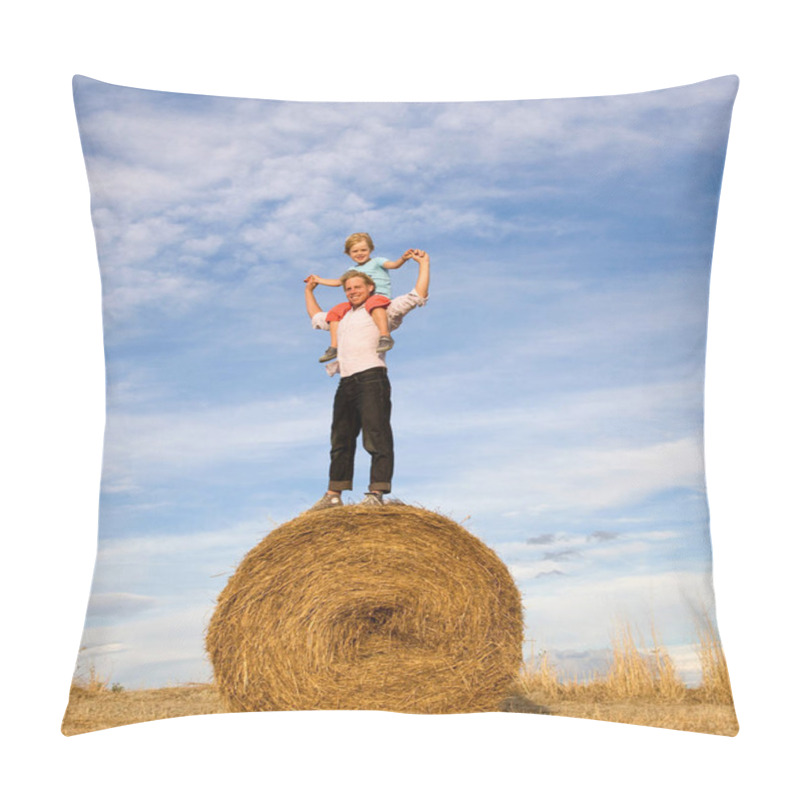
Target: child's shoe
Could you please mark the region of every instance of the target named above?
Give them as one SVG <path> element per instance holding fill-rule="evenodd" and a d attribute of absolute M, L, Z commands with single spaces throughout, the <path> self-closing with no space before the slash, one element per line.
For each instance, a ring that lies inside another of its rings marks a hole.
<path fill-rule="evenodd" d="M 391 336 L 380 336 L 377 349 L 377 353 L 382 353 L 389 350 L 394 346 L 394 342 Z"/>
<path fill-rule="evenodd" d="M 319 358 L 319 362 L 322 363 L 335 359 L 337 356 L 337 348 L 330 346 L 323 355 L 323 356 Z"/>

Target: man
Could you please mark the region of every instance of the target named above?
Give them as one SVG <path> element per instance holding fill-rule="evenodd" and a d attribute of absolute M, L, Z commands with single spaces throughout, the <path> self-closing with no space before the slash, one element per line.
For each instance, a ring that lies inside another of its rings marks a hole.
<path fill-rule="evenodd" d="M 338 363 L 334 371 L 339 371 L 341 376 L 334 401 L 332 418 L 329 480 L 328 491 L 310 510 L 319 510 L 342 505 L 341 492 L 352 489 L 356 444 L 360 431 L 364 447 L 371 456 L 370 484 L 363 503 L 370 505 L 383 505 L 383 495 L 390 492 L 394 465 L 393 435 L 390 422 L 391 408 L 391 390 L 383 352 L 377 352 L 380 333 L 364 304 L 375 290 L 374 281 L 366 274 L 351 270 L 342 277 L 343 288 L 350 306 L 338 325 Z M 414 290 L 392 300 L 387 310 L 390 331 L 399 326 L 404 315 L 427 302 L 429 283 L 430 261 L 428 254 L 420 250 L 413 250 L 410 257 L 420 265 Z M 314 294 L 317 283 L 309 277 L 306 282 L 305 297 L 307 310 L 314 329 L 327 330 L 329 326 L 324 312 L 319 305 Z"/>

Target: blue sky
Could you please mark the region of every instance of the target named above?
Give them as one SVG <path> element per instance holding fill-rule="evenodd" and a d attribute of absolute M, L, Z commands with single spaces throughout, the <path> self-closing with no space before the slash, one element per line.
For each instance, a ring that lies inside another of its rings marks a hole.
<path fill-rule="evenodd" d="M 735 79 L 726 78 L 662 92 L 595 99 L 468 103 L 297 103 L 203 97 L 126 89 L 77 78 L 76 91 L 102 273 L 108 398 L 98 557 L 80 661 L 132 688 L 209 678 L 201 639 L 217 595 L 244 554 L 275 526 L 305 510 L 325 490 L 331 402 L 336 383 L 317 362 L 328 340 L 311 329 L 304 309 L 302 277 L 312 272 L 335 277 L 348 266 L 341 245 L 352 231 L 369 230 L 378 254 L 393 259 L 410 246 L 428 249 L 432 260 L 431 303 L 408 316 L 387 359 L 393 386 L 397 465 L 393 495 L 451 516 L 498 552 L 524 593 L 528 639 L 570 670 L 585 671 L 599 666 L 617 621 L 631 622 L 647 634 L 652 620 L 685 677 L 696 678 L 694 608 L 713 610 L 702 448 L 702 396 L 708 280 L 718 193 Z M 412 288 L 416 272 L 412 262 L 392 274 L 396 292 Z M 316 295 L 325 308 L 341 300 L 339 291 L 320 287 Z M 368 458 L 358 454 L 356 491 L 365 489 Z"/>

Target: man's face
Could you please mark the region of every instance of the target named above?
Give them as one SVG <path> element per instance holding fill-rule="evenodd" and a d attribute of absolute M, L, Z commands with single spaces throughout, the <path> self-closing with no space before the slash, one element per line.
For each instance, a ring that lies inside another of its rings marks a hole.
<path fill-rule="evenodd" d="M 359 307 L 367 300 L 371 293 L 373 287 L 362 278 L 358 277 L 352 277 L 347 280 L 344 285 L 344 290 L 348 300 L 353 307 Z"/>

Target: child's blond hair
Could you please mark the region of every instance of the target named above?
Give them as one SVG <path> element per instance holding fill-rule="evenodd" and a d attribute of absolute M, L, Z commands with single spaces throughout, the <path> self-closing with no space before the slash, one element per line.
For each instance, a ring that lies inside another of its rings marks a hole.
<path fill-rule="evenodd" d="M 350 250 L 357 242 L 362 241 L 366 242 L 371 253 L 375 249 L 374 244 L 369 234 L 364 232 L 353 233 L 346 239 L 344 247 L 344 253 L 349 255 Z"/>

